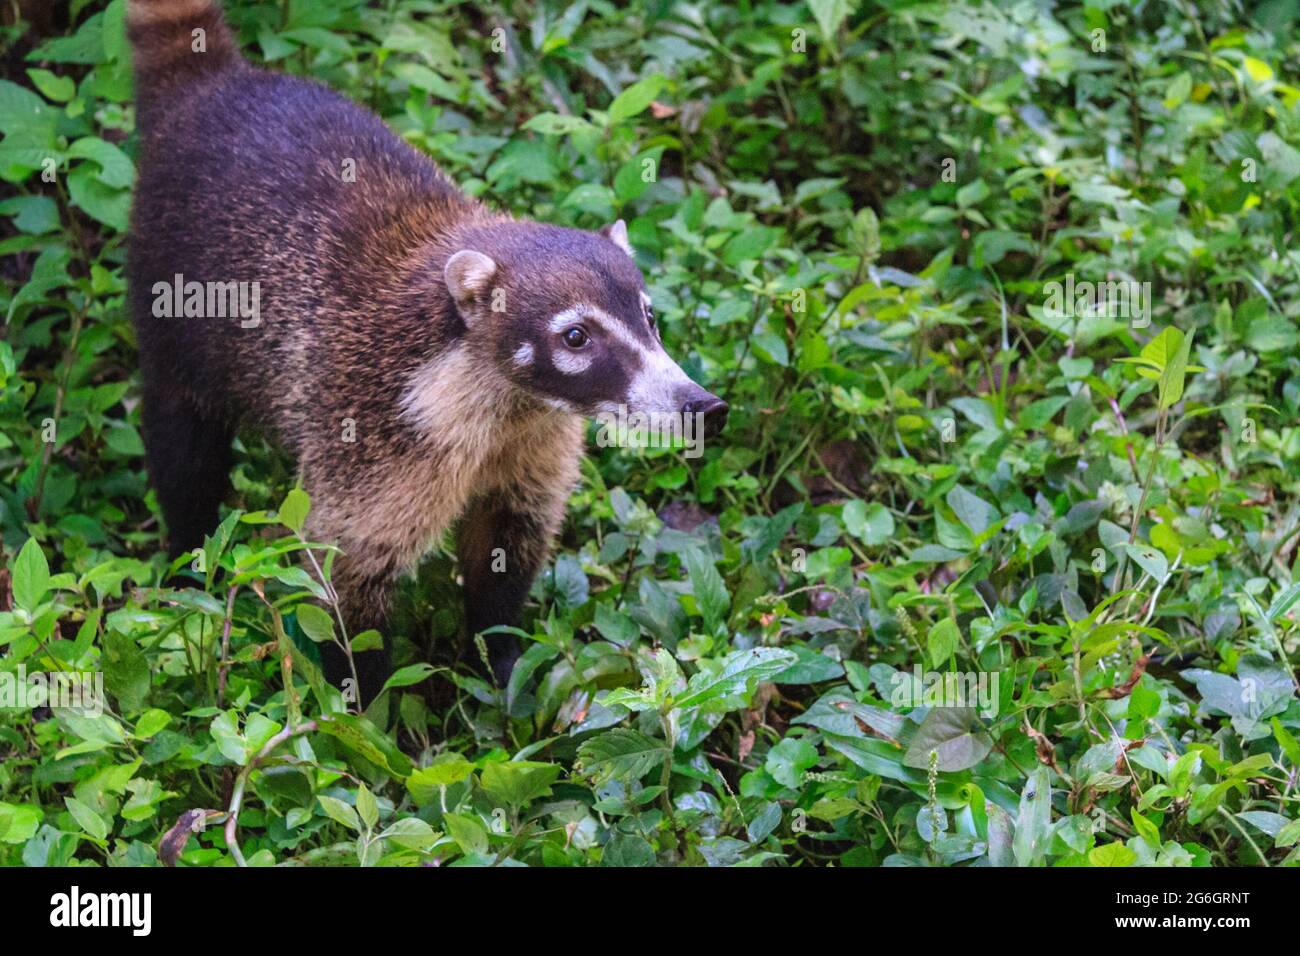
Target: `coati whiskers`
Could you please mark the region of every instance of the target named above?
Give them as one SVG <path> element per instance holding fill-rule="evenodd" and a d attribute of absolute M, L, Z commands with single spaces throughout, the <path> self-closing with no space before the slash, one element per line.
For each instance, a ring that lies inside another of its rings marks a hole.
<path fill-rule="evenodd" d="M 689 379 L 664 351 L 622 221 L 594 233 L 516 220 L 465 195 L 430 161 L 369 113 L 317 83 L 255 69 L 240 56 L 215 0 L 129 0 L 127 24 L 136 70 L 139 171 L 128 240 L 129 299 L 140 349 L 147 462 L 175 555 L 197 548 L 215 525 L 226 488 L 236 427 L 259 427 L 294 454 L 313 503 L 307 529 L 312 539 L 341 546 L 333 577 L 351 632 L 384 625 L 392 582 L 454 525 L 470 633 L 515 621 L 563 517 L 583 449 L 583 417 L 613 408 L 703 415 L 707 431 L 722 427 L 727 405 Z M 260 291 L 259 322 L 154 315 L 149 290 L 179 276 L 198 283 L 256 282 Z M 387 671 L 381 652 L 358 654 L 363 698 L 375 694 Z M 504 683 L 519 651 L 512 638 L 488 640 L 493 676 Z M 345 674 L 340 656 L 325 660 L 332 680 Z"/>

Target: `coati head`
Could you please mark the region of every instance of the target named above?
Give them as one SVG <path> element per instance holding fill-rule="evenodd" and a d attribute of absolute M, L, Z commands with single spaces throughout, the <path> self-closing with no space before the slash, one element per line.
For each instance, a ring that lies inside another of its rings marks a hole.
<path fill-rule="evenodd" d="M 641 272 L 633 261 L 625 224 L 620 220 L 597 233 L 526 222 L 504 221 L 472 228 L 457 238 L 460 248 L 447 258 L 442 272 L 446 287 L 467 330 L 466 342 L 479 356 L 489 356 L 496 370 L 520 390 L 549 406 L 585 415 L 626 411 L 627 415 L 702 415 L 706 438 L 719 433 L 726 420 L 728 404 L 690 380 L 664 350 Z"/>

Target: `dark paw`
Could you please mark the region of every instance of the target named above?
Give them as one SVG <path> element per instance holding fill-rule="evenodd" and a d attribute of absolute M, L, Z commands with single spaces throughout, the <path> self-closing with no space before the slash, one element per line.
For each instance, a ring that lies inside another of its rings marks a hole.
<path fill-rule="evenodd" d="M 347 704 L 358 704 L 363 710 L 378 696 L 391 673 L 387 654 L 382 651 L 367 651 L 354 654 L 353 661 L 356 669 L 355 682 L 352 669 L 343 651 L 331 642 L 320 645 L 323 669 L 327 681 L 337 687 L 343 692 Z"/>
<path fill-rule="evenodd" d="M 490 668 L 494 682 L 499 688 L 505 688 L 509 681 L 512 671 L 522 652 L 518 639 L 512 635 L 491 635 L 486 638 Z"/>

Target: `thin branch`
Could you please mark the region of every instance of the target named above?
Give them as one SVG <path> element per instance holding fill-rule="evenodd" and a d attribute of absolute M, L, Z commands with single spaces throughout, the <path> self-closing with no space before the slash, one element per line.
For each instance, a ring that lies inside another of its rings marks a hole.
<path fill-rule="evenodd" d="M 247 783 L 253 770 L 278 747 L 289 739 L 313 732 L 317 729 L 317 722 L 312 720 L 295 727 L 287 727 L 269 740 L 241 771 L 235 782 L 224 831 L 227 845 L 238 866 L 246 867 L 247 863 L 241 852 L 238 841 L 238 817 Z"/>
<path fill-rule="evenodd" d="M 234 584 L 228 592 L 222 631 L 221 645 L 216 700 L 217 707 L 222 708 L 230 663 L 229 658 L 229 648 L 233 617 L 233 609 L 239 586 Z"/>

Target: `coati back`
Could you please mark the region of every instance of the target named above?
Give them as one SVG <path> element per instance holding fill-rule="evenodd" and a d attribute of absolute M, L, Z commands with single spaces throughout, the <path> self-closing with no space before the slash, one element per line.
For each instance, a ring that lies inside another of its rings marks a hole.
<path fill-rule="evenodd" d="M 243 60 L 214 0 L 130 0 L 127 24 L 135 59 L 140 151 L 128 249 L 129 299 L 140 348 L 146 457 L 175 555 L 197 548 L 215 525 L 227 485 L 234 428 L 253 424 L 294 453 L 313 503 L 307 530 L 312 539 L 340 544 L 334 579 L 351 633 L 384 624 L 390 587 L 454 523 L 470 633 L 514 622 L 562 518 L 583 448 L 582 416 L 613 411 L 702 415 L 708 435 L 725 421 L 726 404 L 691 381 L 664 352 L 621 220 L 597 233 L 514 220 L 464 195 L 432 162 L 393 134 L 378 118 L 318 84 L 257 69 Z M 357 655 L 363 699 L 378 691 L 387 665 L 377 651 Z M 492 639 L 488 644 L 494 677 L 503 684 L 519 651 L 512 640 Z M 331 653 L 325 661 L 332 680 L 345 675 L 346 659 Z"/>

